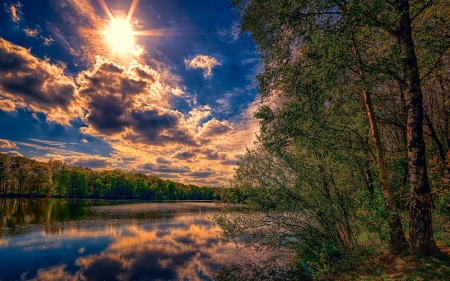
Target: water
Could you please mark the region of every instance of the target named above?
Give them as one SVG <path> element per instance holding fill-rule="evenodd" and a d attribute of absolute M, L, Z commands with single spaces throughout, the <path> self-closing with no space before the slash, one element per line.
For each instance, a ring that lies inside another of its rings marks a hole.
<path fill-rule="evenodd" d="M 217 238 L 218 227 L 213 226 L 210 219 L 217 210 L 213 203 L 182 202 L 172 203 L 134 203 L 86 200 L 44 199 L 0 199 L 0 280 L 183 280 L 212 280 L 212 275 L 226 263 L 248 258 L 249 254 L 238 250 L 232 245 L 222 245 Z"/>

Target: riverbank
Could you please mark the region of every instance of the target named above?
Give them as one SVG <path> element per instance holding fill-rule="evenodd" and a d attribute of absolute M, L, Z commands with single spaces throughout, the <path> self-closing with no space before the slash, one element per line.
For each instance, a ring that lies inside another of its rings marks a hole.
<path fill-rule="evenodd" d="M 437 243 L 441 253 L 431 257 L 409 254 L 405 254 L 401 256 L 395 256 L 386 252 L 378 256 L 367 257 L 367 260 L 358 264 L 359 265 L 347 272 L 343 272 L 337 280 L 343 281 L 358 280 L 396 280 L 400 281 L 427 280 L 433 280 L 446 281 L 450 280 L 450 245 L 441 243 Z"/>
<path fill-rule="evenodd" d="M 27 194 L 0 194 L 0 198 L 20 198 L 43 199 L 47 198 L 64 199 L 80 199 L 103 200 L 122 200 L 138 202 L 165 202 L 169 203 L 176 202 L 200 202 L 211 203 L 216 200 L 197 200 L 187 199 L 169 200 L 165 200 L 145 199 L 133 197 L 134 198 L 118 197 L 94 197 L 90 196 L 86 197 L 80 196 L 55 195 L 31 194 L 33 195 Z"/>

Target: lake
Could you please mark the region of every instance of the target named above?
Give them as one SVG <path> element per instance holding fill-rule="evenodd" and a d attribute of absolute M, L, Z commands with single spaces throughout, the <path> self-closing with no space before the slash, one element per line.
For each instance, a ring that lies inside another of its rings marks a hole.
<path fill-rule="evenodd" d="M 217 236 L 219 228 L 213 225 L 210 219 L 218 210 L 213 203 L 193 202 L 158 203 L 144 203 L 92 200 L 0 198 L 0 281 L 13 280 L 212 280 L 213 275 L 225 264 L 231 262 L 238 262 L 249 257 L 251 253 L 238 250 L 232 244 L 222 245 Z"/>

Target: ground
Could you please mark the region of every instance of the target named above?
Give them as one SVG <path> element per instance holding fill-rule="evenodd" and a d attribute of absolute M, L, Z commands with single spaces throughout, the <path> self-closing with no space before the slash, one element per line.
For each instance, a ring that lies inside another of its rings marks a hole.
<path fill-rule="evenodd" d="M 425 281 L 429 280 L 450 281 L 450 246 L 442 243 L 437 243 L 441 253 L 433 257 L 427 257 L 416 255 L 404 255 L 400 257 L 396 257 L 392 255 L 387 254 L 369 262 L 364 263 L 357 269 L 343 276 L 342 280 L 378 280 L 383 281 L 387 280 L 410 281 Z"/>

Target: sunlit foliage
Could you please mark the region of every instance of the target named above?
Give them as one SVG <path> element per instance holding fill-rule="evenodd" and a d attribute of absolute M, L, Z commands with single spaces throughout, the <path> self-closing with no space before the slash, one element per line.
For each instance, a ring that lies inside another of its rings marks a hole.
<path fill-rule="evenodd" d="M 194 185 L 187 185 L 139 173 L 123 172 L 119 170 L 96 171 L 86 168 L 69 166 L 59 160 L 50 160 L 46 163 L 20 156 L 10 156 L 6 154 L 0 153 L 0 195 L 29 195 L 60 196 L 69 197 L 112 198 L 156 200 L 213 200 L 215 188 L 201 187 Z"/>

